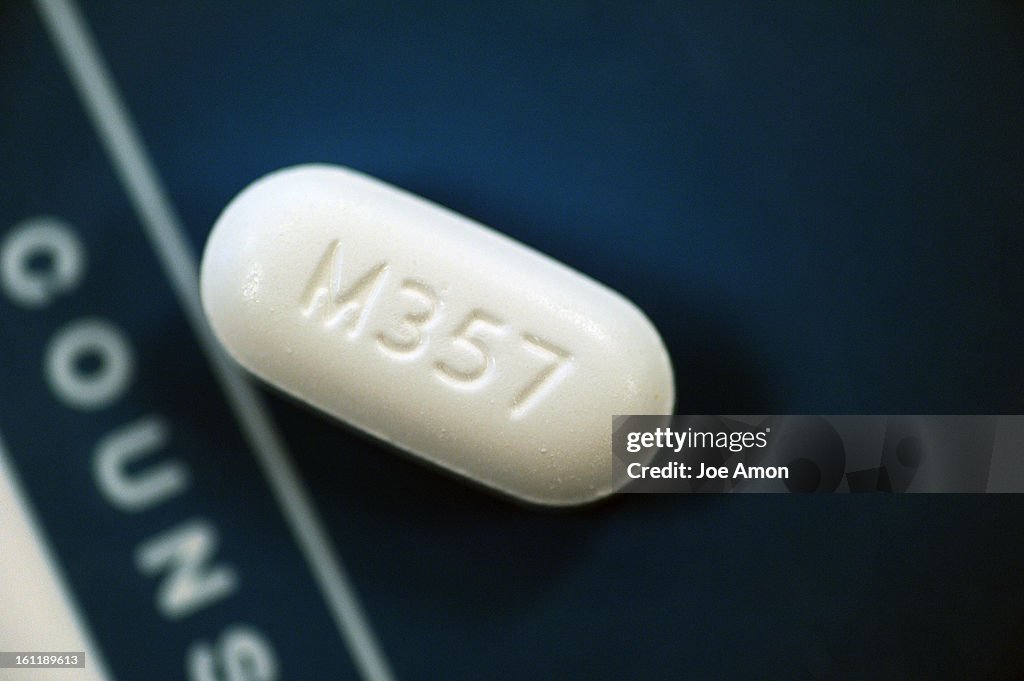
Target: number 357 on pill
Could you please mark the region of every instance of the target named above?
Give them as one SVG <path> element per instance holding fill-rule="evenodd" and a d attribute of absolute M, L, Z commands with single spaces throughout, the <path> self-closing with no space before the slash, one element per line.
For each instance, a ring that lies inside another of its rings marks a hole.
<path fill-rule="evenodd" d="M 675 401 L 672 367 L 658 332 L 638 308 L 615 292 L 556 261 L 467 218 L 363 174 L 337 166 L 307 165 L 276 171 L 245 188 L 221 214 L 207 242 L 201 268 L 202 305 L 217 338 L 235 360 L 252 373 L 286 393 L 389 444 L 496 491 L 535 504 L 561 506 L 585 503 L 611 494 L 611 427 L 614 414 L 670 414 Z"/>

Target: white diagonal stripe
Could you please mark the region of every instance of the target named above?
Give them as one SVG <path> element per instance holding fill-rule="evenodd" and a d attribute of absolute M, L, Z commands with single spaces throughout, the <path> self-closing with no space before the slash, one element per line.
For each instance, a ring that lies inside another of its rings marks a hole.
<path fill-rule="evenodd" d="M 200 301 L 197 264 L 180 223 L 86 25 L 72 0 L 35 0 L 74 85 L 178 299 L 249 444 L 263 468 L 278 503 L 310 567 L 358 670 L 366 681 L 390 681 L 393 676 L 365 616 L 343 566 L 330 547 L 327 536 L 292 465 L 289 456 L 257 392 L 222 351 L 205 320 Z"/>

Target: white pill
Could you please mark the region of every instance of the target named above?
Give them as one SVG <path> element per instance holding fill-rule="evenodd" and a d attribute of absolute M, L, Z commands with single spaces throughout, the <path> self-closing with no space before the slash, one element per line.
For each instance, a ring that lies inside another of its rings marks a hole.
<path fill-rule="evenodd" d="M 250 185 L 223 211 L 209 238 L 202 261 L 201 290 L 205 312 L 220 342 L 244 368 L 283 391 L 394 446 L 483 485 L 530 503 L 569 506 L 594 500 L 612 492 L 611 421 L 615 414 L 670 414 L 675 401 L 671 363 L 657 331 L 640 310 L 618 294 L 558 262 L 469 219 L 365 175 L 341 167 L 310 165 L 276 171 Z"/>

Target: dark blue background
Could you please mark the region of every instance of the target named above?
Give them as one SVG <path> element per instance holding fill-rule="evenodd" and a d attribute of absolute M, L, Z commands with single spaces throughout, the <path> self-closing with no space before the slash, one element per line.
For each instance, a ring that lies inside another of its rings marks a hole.
<path fill-rule="evenodd" d="M 249 181 L 275 168 L 307 161 L 337 162 L 373 174 L 493 226 L 620 290 L 646 310 L 662 332 L 676 365 L 678 413 L 1024 413 L 1024 238 L 1024 10 L 1014 3 L 796 3 L 767 9 L 730 1 L 699 7 L 670 3 L 411 4 L 407 3 L 139 3 L 87 2 L 82 8 L 198 253 L 222 206 Z M 273 411 L 400 679 L 1017 678 L 1024 641 L 1024 506 L 1017 496 L 726 497 L 632 496 L 580 511 L 546 515 L 515 507 L 435 474 L 270 395 Z M 88 235 L 92 269 L 111 292 L 136 288 L 119 309 L 153 382 L 139 381 L 134 400 L 158 402 L 191 432 L 181 448 L 201 460 L 209 449 L 239 440 L 124 197 L 31 5 L 0 8 L 0 163 L 1 229 L 38 212 L 65 214 Z M 46 333 L 4 308 L 0 332 L 8 387 L 36 370 L 31 354 Z M 32 431 L 16 432 L 27 410 L 3 387 L 0 424 L 19 465 L 29 467 Z M 257 581 L 302 570 L 243 544 L 234 558 Z M 82 593 L 89 591 L 89 550 L 66 547 L 62 556 Z M 57 535 L 60 495 L 39 477 L 37 497 Z M 238 529 L 280 537 L 279 521 L 256 514 Z M 252 506 L 240 493 L 237 508 L 211 489 L 202 503 L 229 515 Z M 59 424 L 67 441 L 94 436 L 71 418 Z M 100 630 L 117 617 L 87 595 Z M 130 655 L 111 652 L 112 667 L 131 668 Z"/>

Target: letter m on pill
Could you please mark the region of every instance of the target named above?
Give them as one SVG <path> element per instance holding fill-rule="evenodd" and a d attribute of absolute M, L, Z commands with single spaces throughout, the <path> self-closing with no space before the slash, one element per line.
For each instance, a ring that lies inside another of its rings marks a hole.
<path fill-rule="evenodd" d="M 328 245 L 303 293 L 301 301 L 303 315 L 307 317 L 317 316 L 330 329 L 341 325 L 353 336 L 358 334 L 366 313 L 378 296 L 384 283 L 388 265 L 382 262 L 372 267 L 346 286 L 344 285 L 343 250 L 340 241 L 335 240 Z"/>

